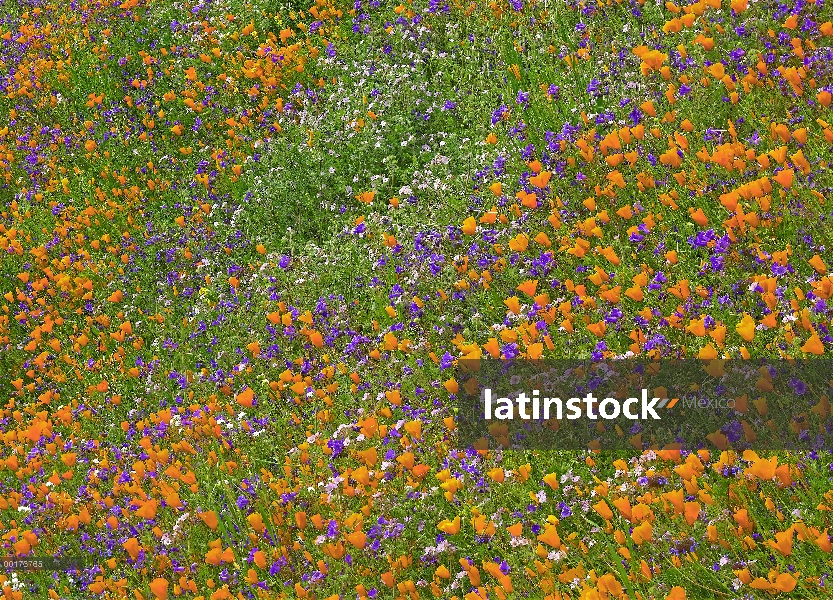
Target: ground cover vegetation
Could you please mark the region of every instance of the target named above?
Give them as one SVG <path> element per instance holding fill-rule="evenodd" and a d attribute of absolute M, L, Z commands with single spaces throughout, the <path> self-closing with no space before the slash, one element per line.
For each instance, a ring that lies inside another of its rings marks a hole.
<path fill-rule="evenodd" d="M 82 571 L 0 574 L 5 598 L 330 598 L 550 599 L 826 597 L 831 567 L 831 453 L 732 453 L 713 444 L 697 452 L 647 448 L 621 454 L 460 448 L 455 441 L 455 363 L 462 358 L 823 358 L 833 350 L 831 189 L 833 13 L 828 1 L 702 0 L 692 3 L 623 1 L 435 0 L 333 2 L 115 0 L 106 2 L 14 0 L 0 6 L 0 532 L 4 556 L 85 556 Z"/>

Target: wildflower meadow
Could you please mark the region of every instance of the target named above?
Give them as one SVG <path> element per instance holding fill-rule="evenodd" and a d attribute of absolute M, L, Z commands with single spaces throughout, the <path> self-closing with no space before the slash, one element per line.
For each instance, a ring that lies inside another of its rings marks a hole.
<path fill-rule="evenodd" d="M 3 599 L 248 599 L 649 600 L 833 597 L 833 456 L 829 448 L 734 451 L 719 434 L 693 447 L 634 442 L 628 452 L 459 443 L 460 361 L 668 359 L 752 361 L 759 358 L 824 361 L 833 351 L 833 8 L 830 0 L 291 0 L 6 0 L 0 3 L 0 588 Z M 767 419 L 766 380 L 742 399 L 745 418 Z M 83 558 L 76 568 L 10 568 L 9 560 Z M 830 419 L 833 389 L 821 387 L 809 418 Z"/>

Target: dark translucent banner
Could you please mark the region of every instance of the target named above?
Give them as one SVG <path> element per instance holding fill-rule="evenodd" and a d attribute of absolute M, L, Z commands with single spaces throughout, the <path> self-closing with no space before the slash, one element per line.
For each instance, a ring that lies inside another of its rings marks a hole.
<path fill-rule="evenodd" d="M 586 450 L 626 450 L 656 448 L 763 450 L 819 450 L 830 448 L 833 426 L 829 398 L 833 397 L 833 360 L 699 360 L 589 360 L 503 361 L 495 359 L 460 360 L 457 366 L 459 446 L 463 447 L 492 448 Z"/>

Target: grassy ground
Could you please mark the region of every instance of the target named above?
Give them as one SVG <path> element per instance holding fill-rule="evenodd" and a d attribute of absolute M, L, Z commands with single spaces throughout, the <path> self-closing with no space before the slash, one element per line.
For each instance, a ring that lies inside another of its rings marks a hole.
<path fill-rule="evenodd" d="M 686 6 L 648 2 L 365 2 L 347 3 L 205 2 L 52 3 L 26 0 L 0 7 L 0 529 L 6 556 L 83 555 L 84 571 L 0 574 L 10 598 L 538 598 L 664 598 L 825 597 L 830 584 L 830 457 L 828 451 L 733 454 L 705 441 L 701 449 L 612 452 L 461 449 L 455 430 L 456 361 L 462 358 L 807 358 L 821 361 L 832 347 L 830 190 L 832 14 L 825 2 L 704 1 Z M 820 398 L 816 415 L 826 420 L 830 407 Z"/>

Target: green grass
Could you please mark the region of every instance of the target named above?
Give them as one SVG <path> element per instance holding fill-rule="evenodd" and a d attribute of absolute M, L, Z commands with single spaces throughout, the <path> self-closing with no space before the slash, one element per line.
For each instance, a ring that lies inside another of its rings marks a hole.
<path fill-rule="evenodd" d="M 613 574 L 628 597 L 665 598 L 677 584 L 692 598 L 767 596 L 746 586 L 735 589 L 731 563 L 746 560 L 754 578 L 795 570 L 801 577 L 791 597 L 814 598 L 825 592 L 811 581 L 829 573 L 829 553 L 797 539 L 788 557 L 766 544 L 797 520 L 826 532 L 830 457 L 777 453 L 779 464 L 805 464 L 798 485 L 720 475 L 715 452 L 699 482 L 714 501 L 691 527 L 645 496 L 684 488 L 671 463 L 642 455 L 530 450 L 467 456 L 442 421 L 456 412 L 443 385 L 455 372 L 434 362 L 462 356 L 464 345 L 501 338 L 509 295 L 532 304 L 516 287 L 534 278 L 556 308 L 577 296 L 553 281 L 583 284 L 598 306 L 573 305 L 573 335 L 559 328 L 565 315 L 556 309 L 547 358 L 588 358 L 601 340 L 586 328 L 619 307 L 623 317 L 604 334 L 608 357 L 627 353 L 640 309 L 660 311 L 642 333 L 666 337 L 665 353 L 693 355 L 712 338 L 694 336 L 685 326 L 706 314 L 727 328 L 725 352 L 737 357 L 743 344 L 753 356 L 800 355 L 810 333 L 799 327 L 802 309 L 820 333 L 831 321 L 806 295 L 821 278 L 806 261 L 819 253 L 829 265 L 830 227 L 819 217 L 829 210 L 811 190 L 830 196 L 829 146 L 816 119 L 830 112 L 764 83 L 728 103 L 724 84 L 700 85 L 704 62 L 719 60 L 740 45 L 750 57 L 765 52 L 775 4 L 753 5 L 742 19 L 753 34 L 739 36 L 727 7 L 679 34 L 661 34 L 668 6 L 612 4 L 594 16 L 560 3 L 528 4 L 523 13 L 450 3 L 448 13 L 411 5 L 421 22 L 387 4 L 362 8 L 370 34 L 353 32 L 352 5 L 325 6 L 344 11 L 340 22 L 322 16 L 323 33 L 303 34 L 290 13 L 310 25 L 309 5 L 260 1 L 196 6 L 151 2 L 128 13 L 113 5 L 87 6 L 91 19 L 56 25 L 50 48 L 28 48 L 21 65 L 38 58 L 73 61 L 43 71 L 34 98 L 0 96 L 0 142 L 16 157 L 0 187 L 1 241 L 19 240 L 24 252 L 3 254 L 0 311 L 0 416 L 4 435 L 0 457 L 25 456 L 33 445 L 23 435 L 40 409 L 80 458 L 71 478 L 55 487 L 92 513 L 91 524 L 74 533 L 57 527 L 65 513 L 36 496 L 23 501 L 39 510 L 29 524 L 12 508 L 0 510 L 0 529 L 38 528 L 41 552 L 85 553 L 109 577 L 150 598 L 148 583 L 159 575 L 178 583 L 172 568 L 153 564 L 163 549 L 177 559 L 205 600 L 227 568 L 233 593 L 249 591 L 247 555 L 255 546 L 286 557 L 280 573 L 257 568 L 258 579 L 291 598 L 297 582 L 320 598 L 353 597 L 357 583 L 394 597 L 380 579 L 398 556 L 413 557 L 413 564 L 395 574 L 429 597 L 433 581 L 447 598 L 469 592 L 458 560 L 469 555 L 479 566 L 498 557 L 510 565 L 515 598 L 547 598 L 546 587 L 578 596 L 579 588 L 557 578 L 567 567 Z M 726 133 L 731 119 L 740 142 L 760 156 L 778 147 L 762 117 L 810 131 L 802 150 L 812 165 L 813 180 L 800 176 L 783 200 L 775 183 L 771 203 L 784 219 L 778 226 L 738 232 L 722 272 L 703 269 L 716 252 L 688 244 L 689 238 L 710 227 L 721 237 L 728 214 L 719 195 L 774 171 L 754 165 L 729 171 L 694 156 L 703 145 L 713 154 L 717 141 L 702 139 L 709 128 Z M 593 119 L 609 111 L 617 128 L 630 124 L 631 110 L 650 98 L 658 116 L 642 118 L 647 130 L 635 166 L 618 165 L 627 185 L 610 198 L 598 193 L 612 169 L 599 154 L 587 165 L 573 142 L 546 150 L 554 177 L 542 207 L 512 212 L 513 198 L 564 123 L 604 135 L 614 128 Z M 156 526 L 125 511 L 115 531 L 98 522 L 111 514 L 103 498 L 126 508 L 129 499 L 178 482 L 162 472 L 177 461 L 196 476 L 198 491 L 179 485 L 187 513 L 160 506 Z M 761 322 L 766 298 L 749 290 L 750 275 L 772 275 L 772 260 L 756 261 L 753 251 L 778 252 L 790 245 L 792 273 L 779 277 L 778 328 L 757 330 L 754 342 L 744 343 L 734 329 L 744 312 Z M 614 496 L 641 497 L 654 511 L 654 541 L 638 547 L 616 509 L 610 526 L 585 503 L 604 480 Z M 354 563 L 330 557 L 316 540 L 334 519 L 342 531 L 350 514 L 363 514 L 366 533 L 382 519 L 398 523 L 374 550 L 347 546 Z M 640 34 L 668 54 L 682 43 L 693 63 L 684 70 L 673 60 L 671 83 L 689 73 L 692 90 L 672 107 L 664 97 L 669 83 L 658 73 L 642 76 L 634 49 Z M 598 265 L 626 290 L 641 271 L 663 272 L 668 280 L 638 303 L 625 297 L 614 307 L 587 278 Z M 276 48 L 284 28 L 292 28 L 305 71 L 286 68 L 274 85 L 243 72 Z M 375 447 L 389 479 L 380 479 L 374 499 L 340 493 L 363 463 L 356 453 Z M 23 597 L 90 598 L 88 587 L 63 575 L 39 573 L 20 579 L 38 586 Z M 3 498 L 36 487 L 67 468 L 56 458 L 44 458 L 43 473 L 0 472 Z M 370 415 L 390 429 L 420 418 L 424 437 L 410 447 L 394 435 L 358 439 L 359 421 Z M 169 462 L 130 491 L 114 492 L 114 481 L 148 458 L 145 435 L 155 451 L 170 450 Z M 32 6 L 4 6 L 0 33 L 20 26 L 24 10 L 41 25 L 80 13 L 49 5 L 36 20 Z M 686 118 L 693 124 L 682 165 L 675 170 L 653 163 Z M 286 368 L 308 376 L 315 390 L 339 383 L 327 398 L 271 388 Z M 32 350 L 25 349 L 43 315 L 16 321 L 21 307 L 47 309 L 65 319 Z M 437 542 L 438 523 L 460 516 L 464 526 L 437 560 L 419 560 Z M 568 553 L 551 558 L 535 536 L 553 514 Z M 616 267 L 592 251 L 581 258 L 563 251 L 579 237 L 615 250 L 622 262 Z M 388 452 L 411 452 L 430 469 L 419 486 Z M 543 232 L 552 240 L 551 262 L 542 268 L 546 247 L 532 240 L 526 253 L 509 250 L 509 239 Z M 495 204 L 506 220 L 464 236 L 459 229 L 469 215 L 477 220 Z M 745 544 L 731 515 L 744 506 L 755 521 L 756 546 Z M 210 540 L 234 549 L 235 563 L 215 567 L 204 563 Z M 643 490 L 636 481 L 635 466 L 667 475 L 669 483 Z M 135 535 L 148 554 L 140 565 L 128 562 L 120 543 Z M 657 224 L 641 243 L 629 241 L 628 230 L 651 212 Z M 450 501 L 435 476 L 447 468 L 465 483 Z M 188 424 L 153 431 L 160 412 L 173 405 Z M 676 563 L 669 550 L 686 537 L 697 541 L 696 556 Z M 583 222 L 606 208 L 601 240 L 580 231 Z M 496 534 L 487 540 L 471 524 L 476 511 L 495 521 Z M 27 171 L 27 144 L 34 137 L 42 160 L 34 180 Z M 324 529 L 295 527 L 295 513 L 322 514 Z M 497 483 L 487 474 L 493 469 L 516 471 L 528 463 L 532 472 Z M 306 310 L 325 339 L 320 349 L 304 334 Z M 92 483 L 93 459 L 115 466 L 105 482 Z M 710 52 L 692 43 L 706 24 L 718 42 Z M 255 533 L 246 521 L 254 511 L 263 515 L 271 541 Z M 211 532 L 197 516 L 197 509 L 217 511 L 220 526 Z M 21 274 L 50 279 L 49 294 L 22 283 Z M 386 333 L 413 343 L 413 350 L 384 349 Z M 554 489 L 541 482 L 549 473 L 579 477 Z M 547 219 L 555 196 L 564 201 L 558 230 Z M 346 435 L 351 445 L 333 459 L 326 443 Z M 526 544 L 513 544 L 505 528 L 520 520 Z M 259 404 L 243 408 L 233 398 L 249 386 Z M 129 319 L 135 332 L 122 343 L 110 336 Z M 293 313 L 291 329 L 266 319 L 274 312 Z M 689 208 L 702 208 L 710 223 L 703 228 L 689 219 Z M 628 221 L 614 213 L 637 202 L 645 209 Z M 669 291 L 684 279 L 693 291 L 687 302 Z M 27 375 L 40 352 L 49 353 L 50 367 Z M 405 404 L 391 405 L 384 393 L 400 386 Z M 56 126 L 62 131 L 53 148 L 40 128 Z M 71 425 L 56 416 L 62 404 L 76 409 Z M 652 177 L 658 186 L 640 192 L 637 173 Z M 319 583 L 310 580 L 321 559 L 330 571 Z M 707 542 L 707 525 L 717 525 L 722 544 Z M 510 120 L 491 124 L 500 105 L 509 107 Z M 540 317 L 525 316 L 507 320 L 517 330 Z M 47 405 L 37 399 L 47 388 L 62 395 Z M 675 211 L 659 201 L 672 191 L 679 194 Z M 640 577 L 642 560 L 656 569 L 651 580 Z M 107 393 L 87 391 L 104 378 L 110 382 Z M 434 575 L 440 563 L 453 574 L 447 582 Z M 19 378 L 34 391 L 17 392 L 9 383 Z M 377 194 L 369 206 L 355 197 L 372 189 Z M 101 107 L 87 107 L 89 94 L 103 94 Z M 587 91 L 594 79 L 608 92 L 596 96 Z M 42 246 L 48 255 L 41 265 L 30 251 Z M 616 458 L 629 462 L 630 474 L 617 473 Z M 673 178 L 682 170 L 697 194 Z M 86 279 L 93 286 L 90 307 L 83 298 Z M 329 502 L 320 494 L 340 476 Z M 496 181 L 504 186 L 501 200 L 488 189 Z M 575 58 L 582 44 L 590 46 L 589 59 Z M 184 439 L 197 448 L 194 456 L 180 448 Z M 680 258 L 673 266 L 664 257 L 673 248 Z M 104 450 L 85 449 L 87 440 L 98 440 Z M 518 92 L 530 93 L 527 106 L 517 104 Z M 559 86 L 559 98 L 546 97 L 549 85 Z M 598 210 L 584 208 L 586 198 L 596 197 Z M 94 153 L 84 151 L 87 138 L 98 142 Z M 3 68 L 20 68 L 13 52 Z M 496 581 L 481 568 L 481 580 L 494 587 Z M 133 78 L 149 80 L 144 90 L 132 86 Z M 808 34 L 821 49 L 830 39 Z M 144 433 L 121 427 L 146 422 Z M 662 325 L 678 313 L 682 326 Z M 108 40 L 105 61 L 94 54 Z M 187 107 L 190 92 L 203 111 Z M 251 21 L 258 34 L 240 35 Z M 106 300 L 118 288 L 125 301 Z M 798 316 L 788 331 L 783 316 Z M 673 125 L 661 120 L 673 108 Z"/>

